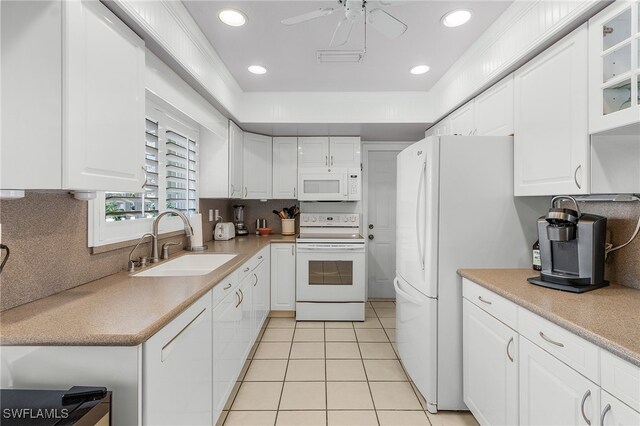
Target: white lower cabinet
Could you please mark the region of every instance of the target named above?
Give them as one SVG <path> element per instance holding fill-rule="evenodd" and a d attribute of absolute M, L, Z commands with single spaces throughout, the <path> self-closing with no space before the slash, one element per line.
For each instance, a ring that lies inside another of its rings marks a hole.
<path fill-rule="evenodd" d="M 252 283 L 254 320 L 253 325 L 253 336 L 257 336 L 268 315 L 270 308 L 270 249 L 268 247 L 257 256 L 261 258 L 258 265 L 251 274 Z"/>
<path fill-rule="evenodd" d="M 212 417 L 212 323 L 211 290 L 143 344 L 142 379 L 142 424 L 147 425 L 210 425 Z"/>
<path fill-rule="evenodd" d="M 607 392 L 603 390 L 601 396 L 600 426 L 635 426 L 640 425 L 640 413 L 631 408 Z"/>
<path fill-rule="evenodd" d="M 281 244 L 271 244 L 271 310 L 290 311 L 295 311 L 295 305 L 296 261 L 295 244 Z"/>
<path fill-rule="evenodd" d="M 520 346 L 520 425 L 593 425 L 598 424 L 598 419 L 600 403 L 600 388 L 595 384 L 565 364 L 525 338 L 521 338 Z"/>
<path fill-rule="evenodd" d="M 481 425 L 514 425 L 518 423 L 518 334 L 513 330 L 466 299 L 463 302 L 463 375 L 464 401 Z"/>

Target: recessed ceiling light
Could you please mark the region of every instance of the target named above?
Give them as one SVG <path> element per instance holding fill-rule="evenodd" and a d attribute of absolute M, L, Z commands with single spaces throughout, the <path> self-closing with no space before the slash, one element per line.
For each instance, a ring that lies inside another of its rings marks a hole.
<path fill-rule="evenodd" d="M 472 15 L 470 10 L 455 10 L 450 12 L 449 12 L 443 16 L 442 21 L 443 25 L 450 27 L 455 27 L 460 26 L 466 23 L 470 20 Z"/>
<path fill-rule="evenodd" d="M 247 20 L 247 18 L 245 14 L 238 10 L 232 9 L 224 9 L 220 11 L 219 10 L 218 15 L 219 19 L 224 23 L 230 26 L 237 27 L 241 26 L 245 24 Z"/>
<path fill-rule="evenodd" d="M 268 70 L 264 67 L 257 65 L 253 65 L 248 67 L 248 71 L 254 74 L 256 74 L 261 75 L 266 73 L 267 71 Z"/>
<path fill-rule="evenodd" d="M 417 75 L 424 74 L 430 70 L 430 67 L 426 65 L 419 65 L 414 67 L 410 69 L 411 74 Z"/>

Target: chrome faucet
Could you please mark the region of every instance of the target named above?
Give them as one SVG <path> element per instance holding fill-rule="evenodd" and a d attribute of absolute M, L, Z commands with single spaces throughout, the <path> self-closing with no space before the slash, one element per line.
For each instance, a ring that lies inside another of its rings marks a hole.
<path fill-rule="evenodd" d="M 193 230 L 189 220 L 186 215 L 182 212 L 178 210 L 172 209 L 168 209 L 159 213 L 155 219 L 153 223 L 152 242 L 152 249 L 150 261 L 152 263 L 157 263 L 160 259 L 158 253 L 158 226 L 159 222 L 164 216 L 169 215 L 175 215 L 181 218 L 184 223 L 184 227 L 186 235 L 189 239 L 189 243 L 187 248 L 193 247 L 192 240 L 193 234 Z"/>

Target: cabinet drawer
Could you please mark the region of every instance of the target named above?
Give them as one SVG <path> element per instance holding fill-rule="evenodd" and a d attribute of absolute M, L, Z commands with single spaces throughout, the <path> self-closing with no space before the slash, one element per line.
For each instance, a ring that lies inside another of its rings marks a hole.
<path fill-rule="evenodd" d="M 599 348 L 593 344 L 565 329 L 525 309 L 521 308 L 518 315 L 519 333 L 531 341 L 568 365 L 597 384 L 600 384 L 599 363 Z"/>
<path fill-rule="evenodd" d="M 268 257 L 266 253 L 268 253 L 269 247 L 268 245 L 265 249 L 263 249 L 242 265 L 238 270 L 239 275 L 238 277 L 238 281 L 242 281 L 246 276 L 250 275 L 253 270 L 257 267 Z"/>
<path fill-rule="evenodd" d="M 232 294 L 238 286 L 240 282 L 238 278 L 238 269 L 227 276 L 216 285 L 212 288 L 212 296 L 213 300 L 212 305 L 214 307 L 224 299 L 228 294 Z"/>
<path fill-rule="evenodd" d="M 517 329 L 517 314 L 518 308 L 516 304 L 477 284 L 467 279 L 463 279 L 463 297 L 501 321 L 513 329 Z"/>
<path fill-rule="evenodd" d="M 625 361 L 606 351 L 601 350 L 601 387 L 617 398 L 637 411 L 640 411 L 640 368 Z"/>

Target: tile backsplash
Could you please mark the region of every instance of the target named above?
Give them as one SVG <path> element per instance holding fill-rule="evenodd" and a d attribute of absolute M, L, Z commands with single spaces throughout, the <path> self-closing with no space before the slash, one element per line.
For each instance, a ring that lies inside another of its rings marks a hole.
<path fill-rule="evenodd" d="M 0 222 L 2 226 L 2 242 L 10 247 L 11 255 L 0 277 L 0 310 L 4 310 L 125 270 L 131 246 L 91 255 L 91 249 L 87 247 L 88 215 L 86 202 L 78 201 L 63 192 L 28 192 L 24 199 L 0 202 Z M 203 220 L 204 240 L 210 240 L 213 232 L 213 222 L 208 222 L 208 210 L 219 208 L 225 221 L 233 221 L 233 205 L 240 202 L 245 205 L 245 220 L 250 232 L 255 232 L 255 219 L 265 217 L 275 233 L 281 232 L 280 222 L 271 210 L 296 205 L 296 200 L 274 200 L 266 202 L 250 200 L 204 199 L 199 202 Z M 615 203 L 607 202 L 579 203 L 582 211 L 608 216 L 608 227 L 612 244 L 618 245 L 627 241 L 634 231 L 640 212 L 640 202 Z M 614 283 L 640 289 L 640 236 L 626 247 L 611 254 L 606 265 L 606 273 L 609 280 Z M 149 243 L 141 245 L 134 257 L 149 254 Z M 176 236 L 165 240 L 186 242 L 182 236 Z"/>

